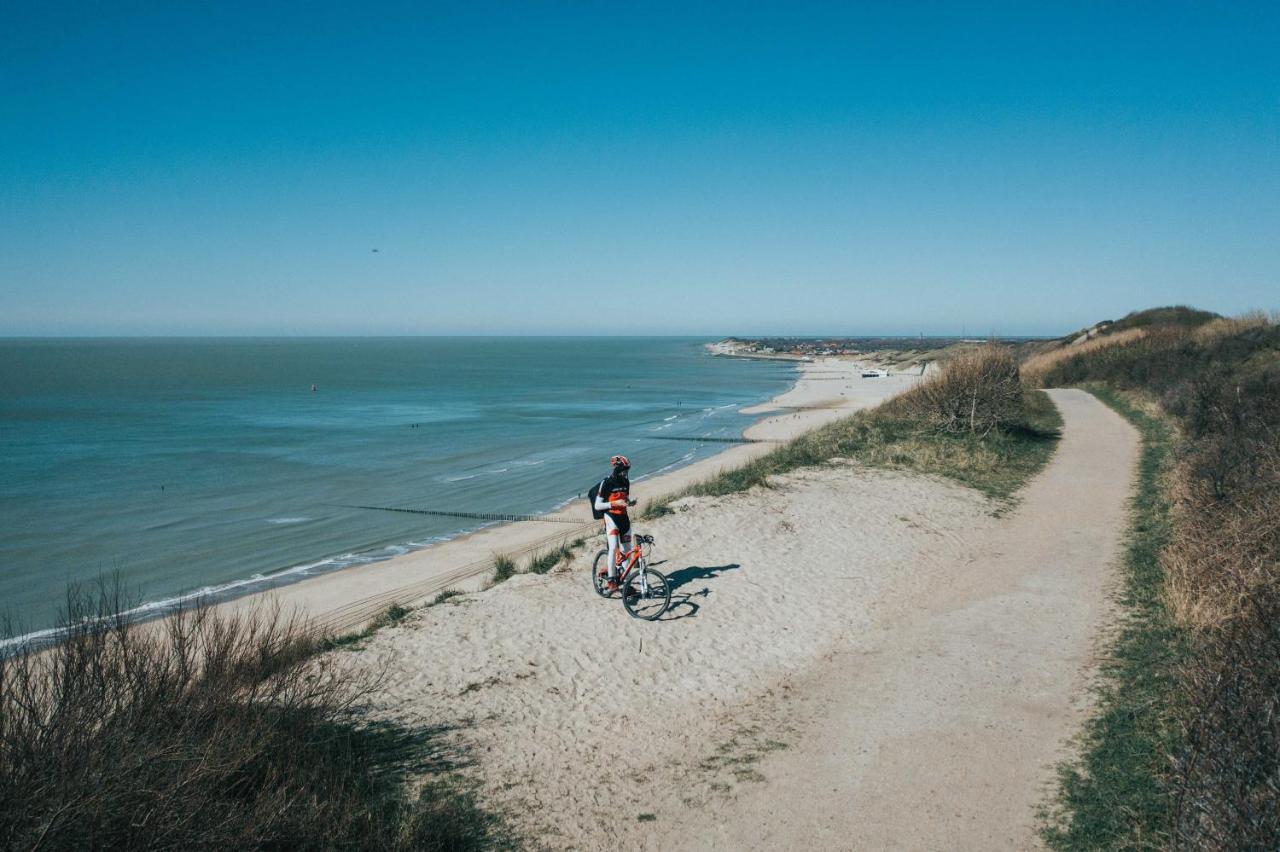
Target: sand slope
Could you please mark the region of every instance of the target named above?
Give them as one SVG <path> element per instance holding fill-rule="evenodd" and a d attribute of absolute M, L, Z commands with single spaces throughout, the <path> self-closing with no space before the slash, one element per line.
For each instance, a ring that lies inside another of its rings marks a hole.
<path fill-rule="evenodd" d="M 468 769 L 489 802 L 505 811 L 534 844 L 550 848 L 1021 848 L 1033 843 L 1032 811 L 1053 760 L 1075 724 L 1093 633 L 1105 606 L 1106 567 L 1116 554 L 1137 440 L 1126 424 L 1085 393 L 1054 392 L 1067 423 L 1062 448 L 1010 518 L 993 518 L 986 498 L 948 482 L 848 465 L 788 475 L 775 487 L 715 501 L 684 501 L 681 512 L 644 527 L 660 540 L 656 558 L 677 583 L 677 604 L 668 620 L 653 625 L 629 619 L 617 601 L 598 600 L 587 586 L 586 559 L 547 577 L 518 577 L 490 591 L 416 613 L 403 626 L 378 633 L 362 651 L 341 655 L 347 665 L 385 669 L 388 678 L 374 713 L 412 723 L 453 726 L 452 741 L 476 762 Z"/>

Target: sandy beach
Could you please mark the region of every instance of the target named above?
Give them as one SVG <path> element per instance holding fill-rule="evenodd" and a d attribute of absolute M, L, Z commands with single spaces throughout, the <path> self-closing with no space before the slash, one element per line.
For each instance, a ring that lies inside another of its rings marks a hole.
<path fill-rule="evenodd" d="M 284 613 L 296 613 L 312 621 L 320 629 L 335 633 L 359 628 L 393 604 L 412 605 L 429 599 L 445 589 L 479 590 L 487 581 L 493 556 L 503 554 L 521 558 L 563 542 L 598 533 L 599 523 L 592 521 L 584 501 L 573 501 L 560 511 L 546 515 L 548 519 L 582 522 L 576 523 L 521 522 L 497 525 L 388 560 L 351 568 L 229 601 L 220 606 L 224 611 L 237 612 L 279 605 Z M 642 457 L 635 457 L 635 492 L 642 512 L 646 501 L 674 492 L 772 449 L 773 444 L 861 408 L 871 407 L 918 381 L 918 376 L 901 374 L 862 379 L 860 362 L 832 358 L 798 363 L 800 373 L 793 387 L 763 405 L 742 409 L 743 413 L 761 415 L 743 436 L 763 443 L 729 445 L 723 453 L 656 476 L 645 477 Z M 601 459 L 603 474 L 607 459 Z"/>

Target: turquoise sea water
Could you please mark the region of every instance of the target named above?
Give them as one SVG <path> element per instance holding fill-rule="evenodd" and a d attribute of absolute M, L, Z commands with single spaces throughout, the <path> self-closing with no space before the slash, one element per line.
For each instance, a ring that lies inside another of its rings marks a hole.
<path fill-rule="evenodd" d="M 724 444 L 655 440 L 655 436 L 736 437 L 751 420 L 736 409 L 770 398 L 795 380 L 790 364 L 710 358 L 695 339 L 505 338 L 344 338 L 340 339 L 0 340 L 0 609 L 27 631 L 51 625 L 67 582 L 84 582 L 118 570 L 136 596 L 154 602 L 201 590 L 250 591 L 255 587 L 394 555 L 475 528 L 474 521 L 337 508 L 342 503 L 501 513 L 544 512 L 586 490 L 616 452 L 631 456 L 636 478 L 716 453 Z"/>

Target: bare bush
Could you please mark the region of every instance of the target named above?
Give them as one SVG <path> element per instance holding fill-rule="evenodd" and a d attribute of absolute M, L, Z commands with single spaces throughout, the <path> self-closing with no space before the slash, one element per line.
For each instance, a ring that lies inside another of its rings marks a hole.
<path fill-rule="evenodd" d="M 351 711 L 373 684 L 333 673 L 299 623 L 270 612 L 261 617 L 227 618 L 199 606 L 158 622 L 137 625 L 121 615 L 120 595 L 101 590 L 96 596 L 71 592 L 60 642 L 45 650 L 22 648 L 0 660 L 0 847 L 29 849 L 328 848 L 426 847 L 422 830 L 387 780 L 390 733 L 356 725 Z"/>
<path fill-rule="evenodd" d="M 947 362 L 942 370 L 893 402 L 894 408 L 923 419 L 939 431 L 955 433 L 964 432 L 981 435 L 1019 422 L 1023 414 L 1023 395 L 1017 362 L 1008 350 L 993 343 L 960 354 Z"/>

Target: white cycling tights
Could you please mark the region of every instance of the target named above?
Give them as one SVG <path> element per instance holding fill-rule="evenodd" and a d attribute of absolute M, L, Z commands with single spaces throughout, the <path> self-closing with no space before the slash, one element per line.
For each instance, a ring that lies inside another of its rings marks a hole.
<path fill-rule="evenodd" d="M 605 514 L 606 537 L 608 549 L 608 575 L 611 580 L 617 577 L 617 565 L 620 551 L 624 553 L 630 550 L 632 538 L 629 530 L 624 534 L 620 534 L 618 527 L 612 516 Z"/>

